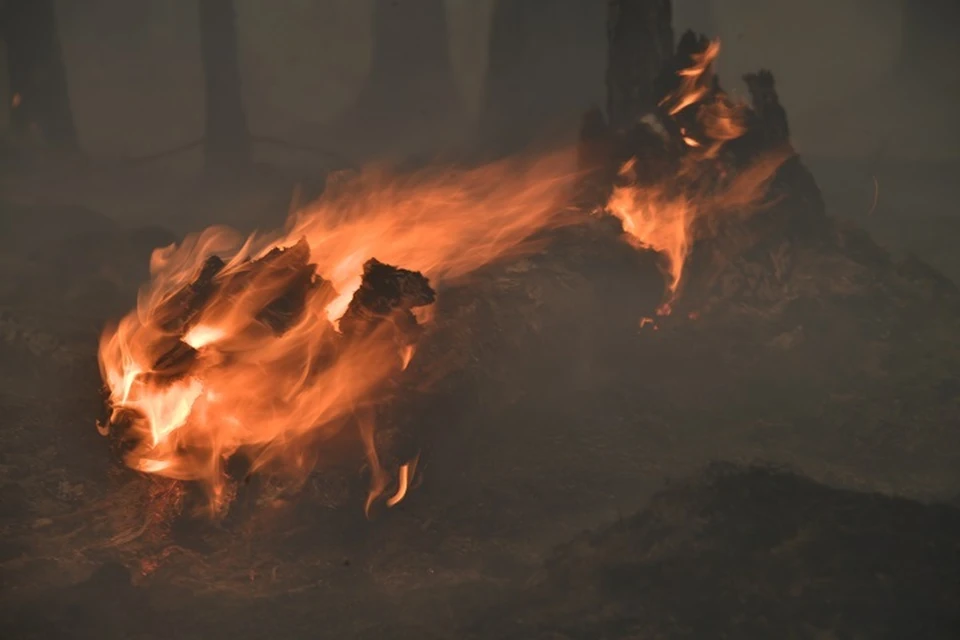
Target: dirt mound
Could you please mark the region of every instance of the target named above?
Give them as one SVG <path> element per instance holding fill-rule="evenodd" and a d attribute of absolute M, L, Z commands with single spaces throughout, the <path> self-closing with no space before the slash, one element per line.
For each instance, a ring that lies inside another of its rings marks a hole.
<path fill-rule="evenodd" d="M 789 637 L 953 638 L 960 629 L 960 510 L 943 505 L 929 505 L 877 495 L 836 490 L 786 472 L 760 467 L 743 468 L 716 465 L 703 476 L 658 493 L 647 509 L 603 531 L 583 536 L 558 550 L 523 598 L 488 618 L 475 637 L 560 638 Z"/>

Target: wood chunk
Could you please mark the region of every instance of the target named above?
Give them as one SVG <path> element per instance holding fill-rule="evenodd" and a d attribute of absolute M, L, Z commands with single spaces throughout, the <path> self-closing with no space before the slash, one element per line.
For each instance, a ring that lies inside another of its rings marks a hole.
<path fill-rule="evenodd" d="M 222 270 L 225 264 L 219 256 L 213 255 L 206 259 L 199 273 L 193 282 L 166 300 L 157 312 L 158 323 L 163 329 L 172 333 L 182 331 L 209 300 L 216 290 L 215 278 Z"/>
<path fill-rule="evenodd" d="M 411 310 L 417 307 L 427 306 L 435 301 L 436 296 L 426 277 L 419 273 L 385 264 L 372 258 L 364 266 L 362 284 L 353 297 L 340 323 L 341 332 L 348 337 L 363 337 L 371 332 L 385 320 L 392 320 L 401 332 L 411 337 L 418 333 L 419 326 Z"/>

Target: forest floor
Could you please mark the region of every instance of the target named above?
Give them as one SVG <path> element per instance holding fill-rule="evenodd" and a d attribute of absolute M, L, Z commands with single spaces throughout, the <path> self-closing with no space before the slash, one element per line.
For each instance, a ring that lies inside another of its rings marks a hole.
<path fill-rule="evenodd" d="M 638 325 L 661 301 L 663 282 L 651 255 L 636 252 L 604 228 L 562 233 L 543 253 L 491 267 L 460 286 L 440 292 L 436 326 L 426 335 L 422 353 L 454 354 L 463 367 L 429 393 L 416 418 L 432 427 L 421 485 L 402 504 L 367 521 L 362 512 L 364 481 L 350 465 L 317 471 L 294 503 L 280 510 L 254 509 L 219 523 L 185 519 L 171 527 L 151 526 L 147 504 L 170 485 L 124 470 L 93 427 L 101 407 L 95 345 L 104 322 L 131 308 L 151 249 L 213 222 L 274 226 L 285 216 L 292 183 L 286 175 L 224 189 L 177 180 L 126 184 L 126 191 L 76 184 L 77 195 L 21 186 L 0 207 L 0 625 L 8 638 L 418 638 L 881 637 L 954 638 L 960 628 L 960 304 L 950 281 L 911 263 L 895 261 L 863 235 L 837 223 L 828 242 L 784 249 L 778 241 L 726 268 L 716 286 L 692 296 L 655 331 Z"/>

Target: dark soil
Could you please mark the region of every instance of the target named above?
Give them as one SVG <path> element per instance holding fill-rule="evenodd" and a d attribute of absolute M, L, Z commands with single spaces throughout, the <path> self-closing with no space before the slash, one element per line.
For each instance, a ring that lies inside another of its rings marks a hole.
<path fill-rule="evenodd" d="M 862 234 L 831 222 L 813 242 L 782 237 L 701 256 L 674 314 L 641 329 L 638 322 L 660 303 L 664 286 L 653 255 L 634 251 L 604 224 L 565 231 L 543 252 L 490 268 L 438 293 L 437 323 L 422 338 L 410 375 L 439 380 L 398 407 L 397 422 L 417 423 L 424 446 L 422 482 L 399 507 L 362 517 L 365 477 L 354 460 L 333 450 L 297 495 L 279 495 L 268 483 L 255 492 L 239 487 L 236 508 L 220 523 L 170 514 L 183 489 L 123 469 L 93 426 L 101 407 L 95 353 L 101 324 L 132 306 L 152 246 L 168 242 L 161 230 L 129 231 L 87 211 L 4 206 L 0 311 L 0 540 L 3 636 L 12 638 L 407 637 L 800 637 L 948 637 L 957 603 L 957 514 L 950 508 L 922 504 L 960 496 L 959 316 L 951 283 L 920 263 L 896 263 Z M 694 476 L 712 460 L 780 463 L 811 479 L 760 469 L 717 471 L 651 498 L 667 480 Z M 50 220 L 60 220 L 60 235 L 50 238 Z M 576 536 L 621 521 L 599 535 Z"/>

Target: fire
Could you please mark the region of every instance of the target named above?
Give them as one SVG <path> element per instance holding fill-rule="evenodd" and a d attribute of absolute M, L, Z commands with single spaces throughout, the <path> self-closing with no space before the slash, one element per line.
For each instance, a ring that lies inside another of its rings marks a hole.
<path fill-rule="evenodd" d="M 414 475 L 415 475 L 418 458 L 415 458 L 412 462 L 402 465 L 399 470 L 398 487 L 396 492 L 392 497 L 388 499 L 386 504 L 390 507 L 394 506 L 404 499 Z"/>
<path fill-rule="evenodd" d="M 460 278 L 487 264 L 533 248 L 536 232 L 573 221 L 564 204 L 575 176 L 573 153 L 561 153 L 533 162 L 506 161 L 479 168 L 393 177 L 376 169 L 335 179 L 317 202 L 291 215 L 283 232 L 243 239 L 227 228 L 214 227 L 152 254 L 150 282 L 140 291 L 136 308 L 102 334 L 98 358 L 113 415 L 100 433 L 123 430 L 126 465 L 142 472 L 201 484 L 215 513 L 228 501 L 226 461 L 237 455 L 249 460 L 251 471 L 305 477 L 326 440 L 347 425 L 356 425 L 366 451 L 371 480 L 367 509 L 391 483 L 375 447 L 376 407 L 390 397 L 390 380 L 410 364 L 416 348 L 396 310 L 386 312 L 381 322 L 344 324 L 372 258 L 424 274 L 434 286 Z M 433 298 L 403 290 L 404 313 L 428 321 Z M 416 460 L 402 464 L 389 507 L 404 499 L 415 471 Z"/>
<path fill-rule="evenodd" d="M 711 41 L 703 51 L 692 56 L 691 66 L 678 71 L 679 80 L 677 88 L 663 98 L 659 105 L 676 126 L 685 147 L 677 163 L 675 173 L 667 181 L 659 177 L 651 181 L 639 171 L 635 158 L 624 163 L 619 172 L 619 184 L 615 186 L 606 204 L 606 211 L 620 219 L 630 242 L 639 248 L 651 249 L 662 254 L 667 281 L 667 297 L 657 315 L 669 315 L 681 283 L 686 260 L 698 235 L 708 229 L 711 218 L 725 214 L 749 213 L 762 201 L 768 184 L 788 154 L 788 150 L 773 151 L 745 169 L 728 173 L 718 156 L 725 145 L 746 133 L 747 104 L 735 102 L 716 87 L 713 64 L 720 51 L 719 41 Z"/>

